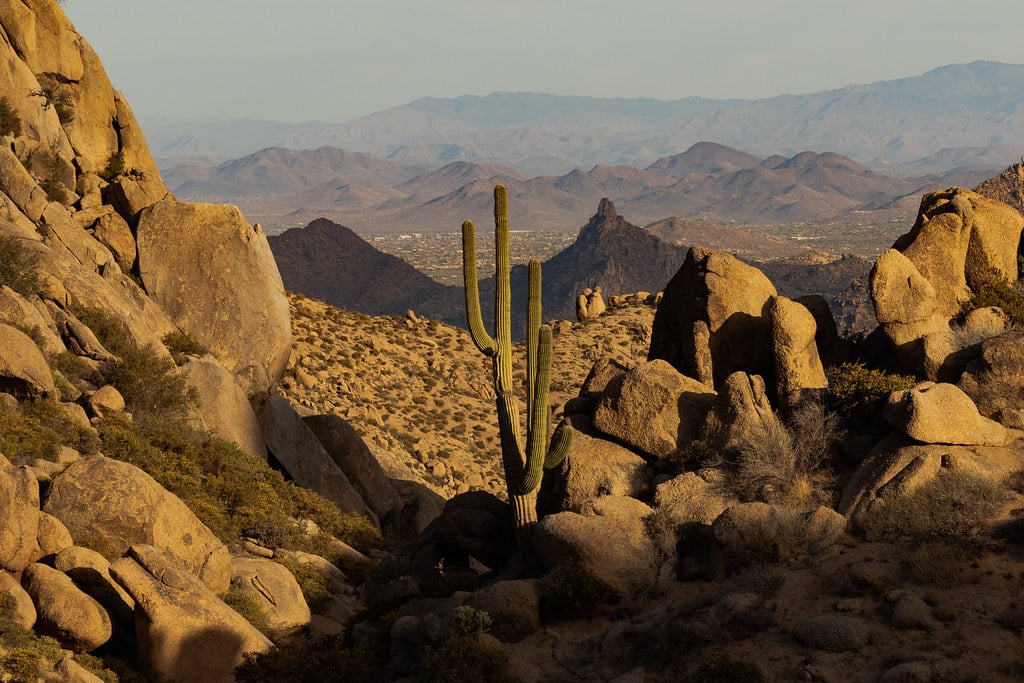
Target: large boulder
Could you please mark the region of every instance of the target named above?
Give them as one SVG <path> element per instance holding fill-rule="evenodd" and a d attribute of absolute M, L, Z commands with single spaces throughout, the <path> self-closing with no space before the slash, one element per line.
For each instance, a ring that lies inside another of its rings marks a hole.
<path fill-rule="evenodd" d="M 265 235 L 247 223 L 236 207 L 224 205 L 186 204 L 168 198 L 142 210 L 137 229 L 139 272 L 149 295 L 166 309 L 179 327 L 205 345 L 238 379 L 239 383 L 250 397 L 264 393 L 280 379 L 287 365 L 291 346 L 289 308 L 283 285 Z"/>
<path fill-rule="evenodd" d="M 19 329 L 0 323 L 0 348 L 4 349 L 0 357 L 0 392 L 12 394 L 20 398 L 35 398 L 55 395 L 56 391 L 46 359 L 31 338 Z"/>
<path fill-rule="evenodd" d="M 39 486 L 36 479 L 28 467 L 14 468 L 0 455 L 0 568 L 13 572 L 19 572 L 29 564 L 36 547 L 39 518 Z"/>
<path fill-rule="evenodd" d="M 941 444 L 1001 446 L 1007 442 L 1007 432 L 1001 425 L 980 415 L 970 397 L 955 385 L 943 383 L 924 382 L 911 389 L 895 392 L 889 397 L 884 416 L 890 424 L 919 442 Z"/>
<path fill-rule="evenodd" d="M 731 505 L 738 502 L 712 476 L 718 470 L 702 470 L 698 472 L 685 472 L 656 486 L 654 501 L 657 509 L 666 513 L 674 524 L 696 523 L 709 525 Z"/>
<path fill-rule="evenodd" d="M 19 327 L 21 329 L 34 329 L 41 340 L 40 349 L 45 353 L 56 353 L 66 350 L 50 317 L 42 315 L 40 308 L 7 286 L 0 286 L 0 324 Z M 38 304 L 38 299 L 33 298 Z"/>
<path fill-rule="evenodd" d="M 40 633 L 54 637 L 66 648 L 78 652 L 89 652 L 106 643 L 112 635 L 112 626 L 109 615 L 98 602 L 77 588 L 72 580 L 63 573 L 46 565 L 35 563 L 26 568 L 22 576 L 22 584 L 36 606 L 38 615 L 36 628 Z"/>
<path fill-rule="evenodd" d="M 342 470 L 326 451 L 314 434 L 285 398 L 272 394 L 262 406 L 260 415 L 264 438 L 269 452 L 297 484 L 315 491 L 337 505 L 342 511 L 363 514 L 379 528 L 379 520 L 363 499 Z"/>
<path fill-rule="evenodd" d="M 233 560 L 232 588 L 238 590 L 247 595 L 261 607 L 268 618 L 269 629 L 275 639 L 291 635 L 311 622 L 311 613 L 297 581 L 288 569 L 278 562 L 260 558 L 238 557 Z"/>
<path fill-rule="evenodd" d="M 203 358 L 188 358 L 181 369 L 188 387 L 194 391 L 195 401 L 189 405 L 190 416 L 201 428 L 209 430 L 221 438 L 233 442 L 245 451 L 266 460 L 266 446 L 263 440 L 259 421 L 245 393 L 238 385 L 234 376 L 221 365 L 208 356 Z"/>
<path fill-rule="evenodd" d="M 747 436 L 771 421 L 777 419 L 767 396 L 764 380 L 759 375 L 748 375 L 743 372 L 735 372 L 722 383 L 711 410 L 708 414 L 701 430 L 701 438 L 709 443 L 711 447 L 720 450 L 729 450 L 737 444 L 744 442 Z"/>
<path fill-rule="evenodd" d="M 652 587 L 660 569 L 660 559 L 654 544 L 645 532 L 643 519 L 653 511 L 640 501 L 629 497 L 609 496 L 594 501 L 587 513 L 562 512 L 544 517 L 536 526 L 533 536 L 534 547 L 540 561 L 549 569 L 568 563 L 578 563 L 586 571 L 622 598 L 633 597 Z"/>
<path fill-rule="evenodd" d="M 542 587 L 538 579 L 523 579 L 519 580 L 497 582 L 472 594 L 466 604 L 472 608 L 489 615 L 493 623 L 489 633 L 503 642 L 510 643 L 518 642 L 541 629 L 540 611 L 541 607 Z"/>
<path fill-rule="evenodd" d="M 803 401 L 816 398 L 824 392 L 828 385 L 823 365 L 819 355 L 816 340 L 817 325 L 811 312 L 801 304 L 777 295 L 769 300 L 768 315 L 772 335 L 771 339 L 776 381 L 776 390 L 780 405 L 791 409 Z"/>
<path fill-rule="evenodd" d="M 667 457 L 698 437 L 700 427 L 714 401 L 714 390 L 692 378 L 681 374 L 664 360 L 654 360 L 641 365 L 610 381 L 594 413 L 594 427 L 656 457 Z"/>
<path fill-rule="evenodd" d="M 910 232 L 900 237 L 894 244 L 894 248 L 903 253 L 914 265 L 916 269 L 934 288 L 937 312 L 946 320 L 958 312 L 962 303 L 971 296 L 965 274 L 965 267 L 972 230 L 974 209 L 969 199 L 959 187 L 947 190 L 928 194 L 923 197 L 916 222 Z"/>
<path fill-rule="evenodd" d="M 27 629 L 31 629 L 37 621 L 37 612 L 30 596 L 12 574 L 0 570 L 0 594 L 9 594 L 14 600 L 14 605 L 10 617 L 13 622 Z"/>
<path fill-rule="evenodd" d="M 649 487 L 653 473 L 644 459 L 632 451 L 612 441 L 600 437 L 595 432 L 591 419 L 584 415 L 572 415 L 568 421 L 574 431 L 570 447 L 563 461 L 553 469 L 545 473 L 539 498 L 539 507 L 548 512 L 572 511 L 581 512 L 588 503 L 603 495 L 642 497 Z"/>
<path fill-rule="evenodd" d="M 71 546 L 59 552 L 53 559 L 53 567 L 68 576 L 78 588 L 100 603 L 118 626 L 130 631 L 134 630 L 133 615 L 134 601 L 120 585 L 114 581 L 109 572 L 110 563 L 99 553 L 87 548 L 76 546 Z"/>
<path fill-rule="evenodd" d="M 218 593 L 226 591 L 230 583 L 231 569 L 228 549 L 188 508 L 180 499 L 170 493 L 139 468 L 127 463 L 100 456 L 89 456 L 80 459 L 54 478 L 49 487 L 43 509 L 63 521 L 75 539 L 103 539 L 115 554 L 121 555 L 132 545 L 142 543 L 152 545 L 181 562 L 184 568 L 197 576 Z"/>
<path fill-rule="evenodd" d="M 969 366 L 959 382 L 960 388 L 972 398 L 981 414 L 1014 429 L 1024 429 L 1024 330 L 1012 330 L 986 340 L 980 345 L 980 358 Z"/>
<path fill-rule="evenodd" d="M 871 295 L 876 317 L 884 333 L 895 349 L 902 362 L 916 372 L 923 372 L 924 353 L 921 347 L 923 338 L 931 334 L 949 330 L 947 318 L 942 315 L 936 289 L 932 284 L 902 252 L 890 248 L 879 257 L 872 269 L 869 278 Z"/>
<path fill-rule="evenodd" d="M 272 647 L 271 642 L 236 612 L 221 601 L 213 591 L 191 574 L 182 570 L 176 560 L 147 545 L 136 545 L 131 548 L 129 556 L 118 559 L 110 567 L 111 574 L 134 599 L 139 662 L 141 667 L 152 670 L 167 680 L 230 682 L 234 680 L 234 669 L 243 661 L 246 654 L 264 652 Z"/>
<path fill-rule="evenodd" d="M 340 467 L 365 502 L 384 525 L 396 528 L 401 518 L 403 503 L 375 456 L 363 439 L 351 424 L 339 416 L 332 414 L 305 416 L 304 421 L 319 441 L 333 461 Z"/>
<path fill-rule="evenodd" d="M 685 375 L 701 379 L 701 366 L 707 366 L 707 361 L 697 362 L 710 353 L 715 387 L 734 371 L 741 370 L 767 377 L 771 375 L 772 367 L 769 327 L 764 317 L 768 300 L 777 294 L 775 288 L 761 271 L 726 253 L 695 247 L 689 251 L 683 264 L 667 286 L 655 316 L 648 359 L 664 359 Z M 694 325 L 699 322 L 705 322 L 709 336 L 707 351 L 696 347 Z"/>
<path fill-rule="evenodd" d="M 1024 462 L 1024 453 L 1019 448 L 920 444 L 901 434 L 894 434 L 876 445 L 856 470 L 844 487 L 837 510 L 848 517 L 856 528 L 866 528 L 874 515 L 886 507 L 909 496 L 944 472 L 959 470 L 999 480 L 1020 469 Z"/>

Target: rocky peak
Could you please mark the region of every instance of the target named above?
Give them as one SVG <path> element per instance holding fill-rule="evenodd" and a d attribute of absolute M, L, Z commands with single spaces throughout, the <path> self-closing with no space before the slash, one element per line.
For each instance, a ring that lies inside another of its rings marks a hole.
<path fill-rule="evenodd" d="M 616 209 L 613 202 L 608 198 L 606 197 L 601 199 L 597 210 L 596 217 L 607 220 L 617 217 Z"/>
<path fill-rule="evenodd" d="M 1000 175 L 982 182 L 975 188 L 975 192 L 991 199 L 995 199 L 1013 207 L 1024 215 L 1024 156 L 1021 156 L 1021 163 L 1011 165 Z"/>

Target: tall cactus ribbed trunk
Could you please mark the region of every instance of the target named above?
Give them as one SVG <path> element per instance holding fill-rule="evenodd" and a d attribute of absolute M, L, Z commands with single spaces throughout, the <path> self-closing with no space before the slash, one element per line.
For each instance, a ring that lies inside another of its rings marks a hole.
<path fill-rule="evenodd" d="M 463 222 L 463 263 L 467 318 L 469 329 L 474 342 L 483 353 L 491 358 L 504 472 L 519 550 L 528 564 L 532 561 L 531 532 L 537 521 L 537 495 L 544 470 L 559 464 L 567 452 L 571 439 L 571 430 L 567 428 L 558 431 L 554 440 L 549 442 L 550 416 L 548 405 L 551 359 L 551 326 L 541 324 L 541 269 L 538 261 L 530 260 L 527 318 L 527 426 L 525 444 L 522 434 L 512 375 L 511 302 L 508 217 L 506 187 L 497 184 L 494 191 L 495 241 L 496 258 L 495 277 L 495 330 L 493 338 L 485 329 L 481 314 L 476 267 L 475 230 L 472 221 Z"/>

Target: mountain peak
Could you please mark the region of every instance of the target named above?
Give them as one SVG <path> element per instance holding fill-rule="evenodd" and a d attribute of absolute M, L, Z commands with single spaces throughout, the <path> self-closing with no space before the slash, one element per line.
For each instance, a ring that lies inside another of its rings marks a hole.
<path fill-rule="evenodd" d="M 617 217 L 617 212 L 613 202 L 609 198 L 605 197 L 600 200 L 600 201 L 597 211 L 596 218 L 603 219 L 612 219 Z"/>

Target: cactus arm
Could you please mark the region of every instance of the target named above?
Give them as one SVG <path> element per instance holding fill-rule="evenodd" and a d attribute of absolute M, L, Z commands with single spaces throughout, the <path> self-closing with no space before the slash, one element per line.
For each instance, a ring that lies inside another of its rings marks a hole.
<path fill-rule="evenodd" d="M 567 455 L 572 442 L 573 430 L 571 426 L 567 423 L 563 423 L 562 427 L 556 430 L 552 438 L 544 463 L 544 469 L 551 469 L 560 465 Z"/>
<path fill-rule="evenodd" d="M 548 390 L 550 382 L 551 354 L 551 328 L 543 324 L 538 331 L 537 364 L 533 403 L 530 407 L 533 428 L 528 431 L 526 447 L 526 465 L 522 489 L 520 493 L 524 494 L 532 491 L 539 487 L 543 472 L 543 466 L 548 445 L 547 427 L 549 422 L 548 399 Z"/>
<path fill-rule="evenodd" d="M 528 273 L 527 331 L 526 340 L 527 404 L 528 408 L 527 419 L 527 430 L 532 432 L 534 413 L 532 407 L 535 401 L 538 358 L 538 345 L 541 322 L 541 267 L 538 260 L 529 260 Z"/>
<path fill-rule="evenodd" d="M 479 296 L 476 261 L 475 231 L 473 222 L 466 220 L 462 226 L 463 266 L 464 284 L 467 322 L 472 339 L 480 351 L 489 357 L 494 355 L 497 349 L 495 342 L 487 332 L 482 319 Z"/>

